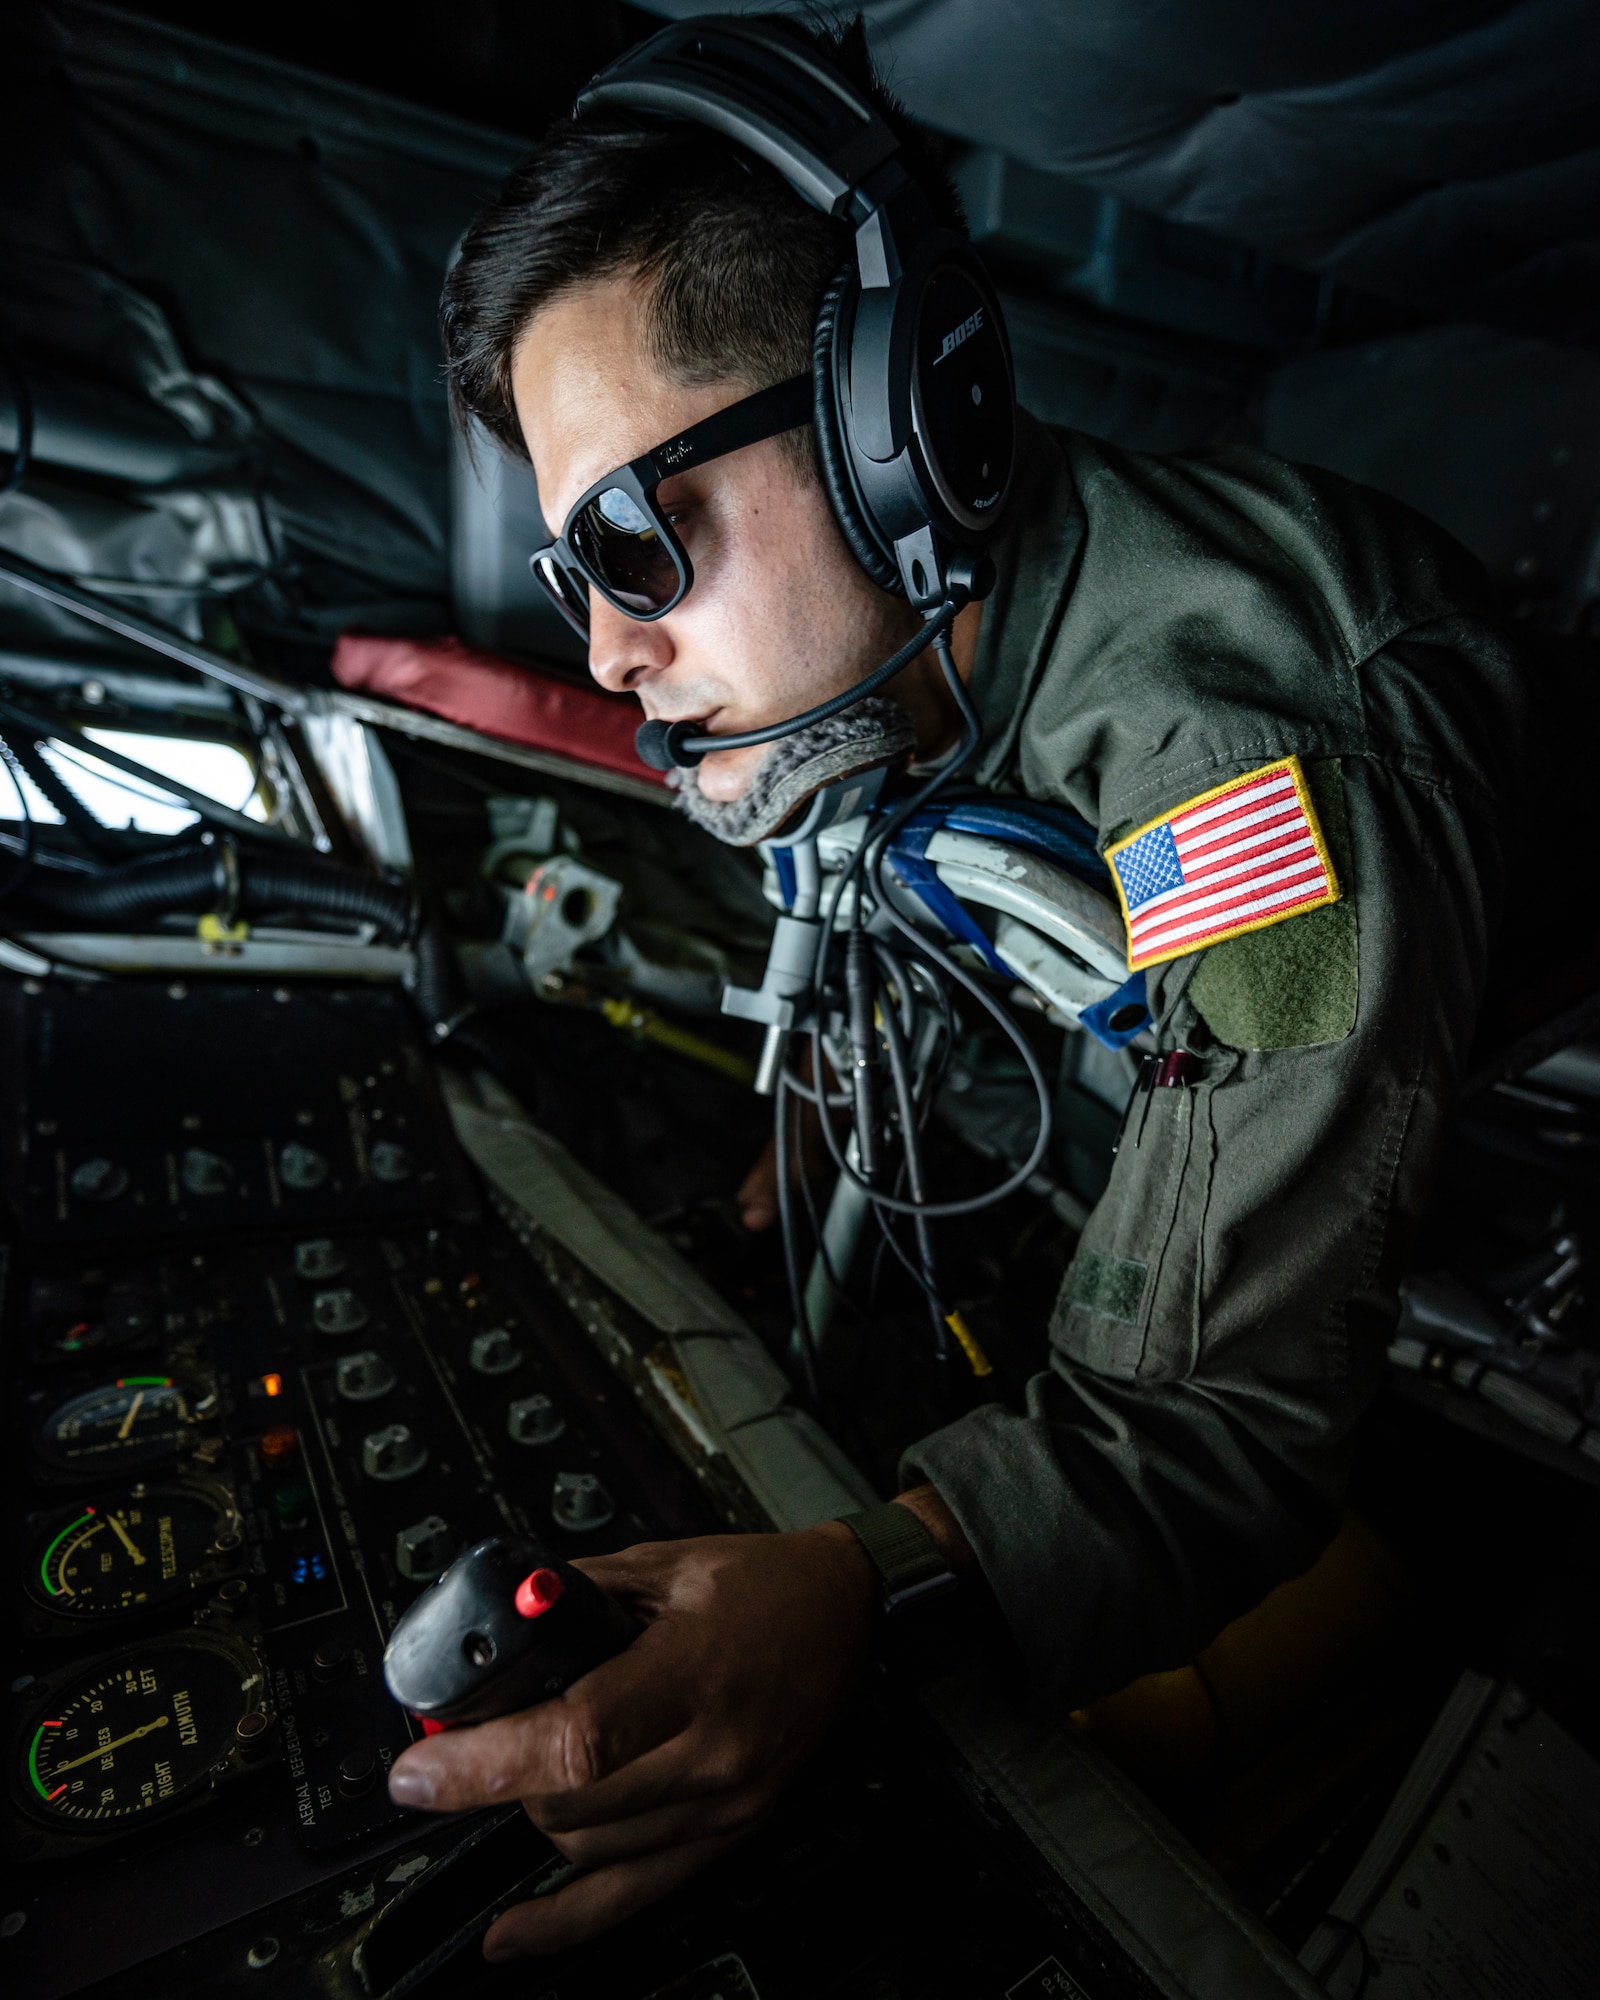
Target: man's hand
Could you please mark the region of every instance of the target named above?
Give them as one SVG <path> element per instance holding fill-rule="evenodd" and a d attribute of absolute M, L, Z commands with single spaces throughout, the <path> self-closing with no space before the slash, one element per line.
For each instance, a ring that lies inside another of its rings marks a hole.
<path fill-rule="evenodd" d="M 843 1705 L 865 1655 L 879 1588 L 871 1563 L 849 1529 L 829 1523 L 802 1532 L 645 1544 L 579 1565 L 648 1623 L 636 1643 L 551 1702 L 479 1725 L 434 1736 L 408 1749 L 391 1771 L 390 1792 L 400 1805 L 451 1811 L 521 1799 L 530 1817 L 568 1858 L 593 1872 L 557 1892 L 507 1911 L 486 1934 L 483 1951 L 491 1959 L 560 1950 L 605 1929 L 683 1882 L 768 1814 L 786 1781 L 811 1752 Z"/>

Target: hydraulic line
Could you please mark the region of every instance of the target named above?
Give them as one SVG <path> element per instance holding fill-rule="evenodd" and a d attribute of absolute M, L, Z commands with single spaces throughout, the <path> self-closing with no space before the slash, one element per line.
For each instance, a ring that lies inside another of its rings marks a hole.
<path fill-rule="evenodd" d="M 227 901 L 239 915 L 254 916 L 285 909 L 374 924 L 389 943 L 405 942 L 413 927 L 412 897 L 405 888 L 335 864 L 277 851 L 251 852 L 218 840 L 139 860 L 94 874 L 35 871 L 25 890 L 26 902 L 54 918 L 96 929 L 143 923 L 171 912 L 212 909 Z M 236 883 L 230 871 L 236 862 Z"/>

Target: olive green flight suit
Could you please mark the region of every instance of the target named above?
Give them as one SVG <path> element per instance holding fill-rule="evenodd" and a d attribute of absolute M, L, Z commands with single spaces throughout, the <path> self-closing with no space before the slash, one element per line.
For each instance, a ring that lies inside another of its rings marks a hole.
<path fill-rule="evenodd" d="M 1380 1381 L 1406 1242 L 1430 1187 L 1451 1098 L 1470 1043 L 1505 883 L 1504 846 L 1528 733 L 1526 680 L 1474 561 L 1439 530 L 1377 493 L 1242 447 L 1158 460 L 1023 420 L 1019 494 L 983 619 L 971 687 L 985 730 L 980 782 L 1073 807 L 1097 827 L 1102 848 L 1204 791 L 1291 752 L 1301 757 L 1344 894 L 1339 902 L 1150 969 L 1148 989 L 1160 1047 L 1199 1054 L 1199 1081 L 1140 1101 L 1051 1320 L 1051 1367 L 1030 1382 L 1024 1412 L 981 1407 L 913 1447 L 901 1467 L 907 1483 L 930 1479 L 963 1525 L 1038 1688 L 1081 1701 L 1191 1658 L 1225 1623 L 1312 1562 L 1336 1526 L 1353 1426 Z"/>

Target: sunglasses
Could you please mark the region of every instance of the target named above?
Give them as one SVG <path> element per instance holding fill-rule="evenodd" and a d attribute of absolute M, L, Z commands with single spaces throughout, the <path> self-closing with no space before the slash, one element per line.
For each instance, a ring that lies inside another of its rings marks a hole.
<path fill-rule="evenodd" d="M 531 571 L 575 631 L 587 641 L 590 628 L 590 589 L 596 590 L 626 617 L 643 622 L 658 619 L 680 603 L 694 580 L 689 557 L 656 497 L 659 485 L 672 476 L 810 422 L 814 413 L 814 383 L 809 373 L 759 391 L 722 410 L 597 481 L 574 503 L 559 537 L 529 557 Z"/>

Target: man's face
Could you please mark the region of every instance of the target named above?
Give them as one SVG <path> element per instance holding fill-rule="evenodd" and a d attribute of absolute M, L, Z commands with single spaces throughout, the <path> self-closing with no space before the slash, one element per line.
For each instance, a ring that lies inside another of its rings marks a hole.
<path fill-rule="evenodd" d="M 815 473 L 799 464 L 785 440 L 770 439 L 663 482 L 658 495 L 691 559 L 695 580 L 683 601 L 658 621 L 632 621 L 591 591 L 590 667 L 603 687 L 636 693 L 650 718 L 701 720 L 715 733 L 745 731 L 783 720 L 856 683 L 909 636 L 918 623 L 907 605 L 873 586 L 850 555 Z M 542 510 L 554 533 L 592 482 L 750 392 L 735 380 L 688 386 L 664 374 L 649 352 L 643 288 L 632 278 L 613 278 L 567 293 L 533 317 L 513 356 L 512 383 L 517 413 L 537 477 Z M 740 797 L 766 750 L 760 748 L 709 755 L 697 771 L 702 792 L 717 801 Z"/>

